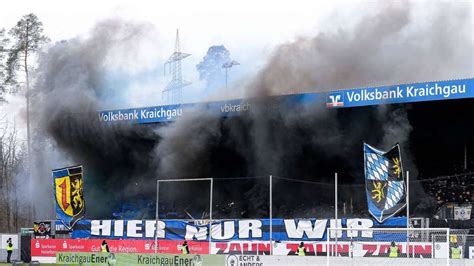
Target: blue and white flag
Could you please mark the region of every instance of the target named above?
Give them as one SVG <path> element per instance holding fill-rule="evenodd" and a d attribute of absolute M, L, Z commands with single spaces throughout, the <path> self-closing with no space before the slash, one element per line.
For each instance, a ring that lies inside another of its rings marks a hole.
<path fill-rule="evenodd" d="M 406 186 L 404 178 L 399 146 L 398 144 L 393 147 L 387 152 L 381 151 L 370 146 L 364 143 L 364 162 L 365 172 L 366 192 L 369 211 L 377 221 L 381 223 L 388 218 L 393 216 L 406 206 Z"/>

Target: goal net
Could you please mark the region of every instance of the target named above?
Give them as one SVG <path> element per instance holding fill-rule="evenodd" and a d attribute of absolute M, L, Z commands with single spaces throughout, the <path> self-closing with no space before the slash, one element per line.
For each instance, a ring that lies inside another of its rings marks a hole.
<path fill-rule="evenodd" d="M 458 245 L 450 237 L 450 230 L 447 228 L 377 228 L 364 229 L 344 228 L 328 228 L 327 233 L 327 241 L 326 246 L 328 263 L 331 265 L 350 263 L 357 263 L 357 265 L 363 265 L 367 263 L 380 265 L 384 264 L 393 265 L 399 265 L 405 262 L 420 264 L 431 264 L 436 261 L 436 265 L 444 265 L 449 263 L 451 247 Z"/>

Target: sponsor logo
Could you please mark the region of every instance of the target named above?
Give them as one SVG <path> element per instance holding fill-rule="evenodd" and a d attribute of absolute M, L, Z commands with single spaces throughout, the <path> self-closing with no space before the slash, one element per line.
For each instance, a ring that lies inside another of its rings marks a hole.
<path fill-rule="evenodd" d="M 154 107 L 139 109 L 128 110 L 124 110 L 104 111 L 99 113 L 99 120 L 102 122 L 130 121 L 138 122 L 142 121 L 157 121 L 155 122 L 164 121 L 169 121 L 174 120 L 179 117 L 183 115 L 183 109 L 178 107 L 168 107 Z"/>
<path fill-rule="evenodd" d="M 107 258 L 107 261 L 108 265 L 116 265 L 116 257 L 114 253 L 110 253 Z"/>
<path fill-rule="evenodd" d="M 250 110 L 249 109 L 251 105 L 247 102 L 243 102 L 239 104 L 229 104 L 227 103 L 220 107 L 222 113 L 242 112 Z"/>
<path fill-rule="evenodd" d="M 237 256 L 235 255 L 231 255 L 227 257 L 226 264 L 228 266 L 236 266 L 238 265 L 238 261 L 239 261 Z"/>
<path fill-rule="evenodd" d="M 203 258 L 199 255 L 195 255 L 193 259 L 194 265 L 197 266 L 201 266 L 203 263 Z"/>
<path fill-rule="evenodd" d="M 216 257 L 218 256 L 194 255 L 196 256 L 182 255 L 158 254 L 142 254 L 120 253 L 115 254 L 113 253 L 95 253 L 73 252 L 60 252 L 56 254 L 56 263 L 60 264 L 71 265 L 129 265 L 131 266 L 136 265 L 175 266 L 191 266 L 214 265 L 224 265 L 224 256 Z"/>
<path fill-rule="evenodd" d="M 263 266 L 264 264 L 261 260 L 260 256 L 250 255 L 230 255 L 229 257 L 228 255 L 226 262 L 226 266 Z M 268 265 L 270 264 L 266 264 L 264 265 Z"/>
<path fill-rule="evenodd" d="M 115 261 L 114 263 L 115 258 L 112 253 L 110 255 L 102 254 L 97 254 L 91 253 L 93 254 L 82 253 L 84 254 L 78 253 L 58 253 L 56 257 L 56 259 L 57 263 L 68 264 L 74 264 L 78 265 L 89 264 L 104 264 L 108 263 L 108 265 L 115 265 Z M 112 255 L 114 259 L 110 259 L 110 257 Z"/>
<path fill-rule="evenodd" d="M 344 105 L 343 97 L 343 93 L 330 93 L 332 94 L 328 94 L 327 103 L 326 102 L 327 107 L 331 108 L 336 107 L 343 107 Z"/>

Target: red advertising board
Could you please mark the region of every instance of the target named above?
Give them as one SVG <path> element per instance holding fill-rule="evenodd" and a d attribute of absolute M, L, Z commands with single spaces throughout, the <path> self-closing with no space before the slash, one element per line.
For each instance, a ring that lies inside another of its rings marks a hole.
<path fill-rule="evenodd" d="M 57 252 L 100 252 L 101 250 L 102 239 L 31 239 L 31 257 L 55 257 Z M 155 240 L 106 240 L 109 247 L 110 252 L 117 253 L 155 253 Z M 178 254 L 182 253 L 179 249 L 183 241 L 175 240 L 158 240 L 158 245 L 157 252 L 159 253 Z M 209 242 L 187 241 L 189 249 L 191 254 L 209 254 Z"/>

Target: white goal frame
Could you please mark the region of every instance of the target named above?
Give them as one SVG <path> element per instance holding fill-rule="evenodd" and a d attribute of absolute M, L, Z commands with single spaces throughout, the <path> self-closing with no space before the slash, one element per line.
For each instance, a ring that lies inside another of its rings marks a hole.
<path fill-rule="evenodd" d="M 212 210 L 213 202 L 213 178 L 195 178 L 193 179 L 171 179 L 157 180 L 156 195 L 156 207 L 155 220 L 156 224 L 155 225 L 154 242 L 155 248 L 154 246 L 155 255 L 158 251 L 158 235 L 157 237 L 159 222 L 159 199 L 160 183 L 192 182 L 201 181 L 209 181 L 209 208 L 210 212 L 209 223 L 209 232 L 208 230 L 209 238 L 209 250 L 211 250 L 211 244 L 212 240 L 211 233 L 212 219 L 213 219 L 212 215 L 213 209 Z"/>
<path fill-rule="evenodd" d="M 407 240 L 403 242 L 406 246 L 407 255 L 406 259 L 410 259 L 410 251 L 409 247 L 414 244 L 410 244 L 410 234 L 417 232 L 421 232 L 427 234 L 430 232 L 438 232 L 445 233 L 446 237 L 446 244 L 447 252 L 446 265 L 450 265 L 450 228 L 333 228 L 331 227 L 326 229 L 326 248 L 327 266 L 330 262 L 330 257 L 337 257 L 337 248 L 334 252 L 332 249 L 330 253 L 330 247 L 331 243 L 337 245 L 338 238 L 337 233 L 339 230 L 343 232 L 352 231 L 356 231 L 361 233 L 365 231 L 377 232 L 381 232 L 385 231 L 388 232 L 401 233 L 405 233 Z M 335 237 L 331 237 L 331 232 L 335 232 L 333 231 L 337 232 Z M 332 239 L 335 241 L 330 241 Z"/>

